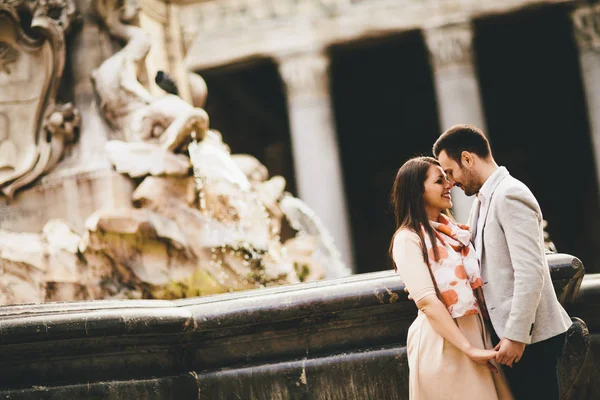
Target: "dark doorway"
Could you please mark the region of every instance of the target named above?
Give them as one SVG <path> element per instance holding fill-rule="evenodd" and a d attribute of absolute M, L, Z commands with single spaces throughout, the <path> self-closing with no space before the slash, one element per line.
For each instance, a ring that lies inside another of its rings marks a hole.
<path fill-rule="evenodd" d="M 205 108 L 209 115 L 211 128 L 222 132 L 223 140 L 230 146 L 232 154 L 245 153 L 254 156 L 268 168 L 270 176 L 281 175 L 286 179 L 286 191 L 296 195 L 294 170 L 290 139 L 286 99 L 283 85 L 275 63 L 270 60 L 258 60 L 249 64 L 239 65 L 199 72 L 206 81 L 208 89 L 207 103 Z"/>
<path fill-rule="evenodd" d="M 596 226 L 600 213 L 594 163 L 577 50 L 567 8 L 562 6 L 548 6 L 475 21 L 476 55 L 490 141 L 498 163 L 507 167 L 511 174 L 528 185 L 540 203 L 544 217 L 548 222 L 547 230 L 559 251 L 577 256 L 582 260 L 588 272 L 600 272 L 600 266 L 595 256 L 595 249 L 600 243 L 600 237 Z"/>
<path fill-rule="evenodd" d="M 388 247 L 394 231 L 394 217 L 389 204 L 389 194 L 398 168 L 411 156 L 431 153 L 431 147 L 439 132 L 439 127 L 432 75 L 423 38 L 419 31 L 411 31 L 398 36 L 366 41 L 358 44 L 333 46 L 330 50 L 331 58 L 332 94 L 343 168 L 345 186 L 349 207 L 357 273 L 390 269 L 394 267 L 388 255 Z"/>

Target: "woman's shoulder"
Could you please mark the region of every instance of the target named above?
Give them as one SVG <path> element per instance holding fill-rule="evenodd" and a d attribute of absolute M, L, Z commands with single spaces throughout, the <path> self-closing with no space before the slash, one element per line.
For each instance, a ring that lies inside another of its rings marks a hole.
<path fill-rule="evenodd" d="M 423 260 L 421 243 L 421 239 L 415 231 L 409 228 L 404 228 L 397 231 L 394 238 L 392 252 L 393 259 L 397 266 L 398 272 L 402 272 L 403 268 L 422 261 Z"/>
<path fill-rule="evenodd" d="M 394 236 L 394 246 L 398 243 L 405 242 L 413 242 L 420 243 L 420 239 L 418 235 L 413 229 L 409 228 L 399 228 L 401 229 L 397 230 Z"/>

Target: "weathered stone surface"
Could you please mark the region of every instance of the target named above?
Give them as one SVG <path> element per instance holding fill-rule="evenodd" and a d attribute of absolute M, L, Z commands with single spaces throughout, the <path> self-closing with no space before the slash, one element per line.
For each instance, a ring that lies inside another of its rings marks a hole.
<path fill-rule="evenodd" d="M 60 219 L 65 221 L 80 235 L 85 231 L 85 221 L 88 216 L 98 209 L 109 209 L 131 208 L 131 195 L 135 186 L 133 181 L 126 176 L 117 173 L 109 167 L 97 170 L 69 170 L 59 174 L 53 172 L 42 178 L 40 182 L 30 189 L 18 192 L 11 202 L 0 200 L 0 229 L 15 232 L 40 233 L 47 222 L 53 219 Z"/>
<path fill-rule="evenodd" d="M 47 269 L 45 253 L 45 246 L 42 239 L 39 235 L 23 233 L 18 234 L 0 231 L 0 265 L 2 272 L 2 282 L 0 286 L 0 304 L 8 304 L 38 302 L 44 302 L 44 294 L 42 282 Z"/>
<path fill-rule="evenodd" d="M 47 252 L 45 281 L 50 282 L 55 282 L 57 287 L 64 283 L 65 285 L 70 284 L 81 285 L 81 273 L 82 263 L 80 257 L 79 250 L 80 236 L 74 232 L 64 221 L 56 220 L 50 220 L 43 228 L 42 236 L 47 244 Z M 66 301 L 69 297 L 64 296 Z M 54 293 L 58 290 L 55 288 Z"/>
<path fill-rule="evenodd" d="M 263 397 L 343 399 L 354 398 L 405 399 L 407 394 L 408 370 L 405 347 L 407 331 L 417 312 L 414 302 L 408 300 L 402 282 L 393 271 L 386 271 L 331 280 L 200 298 L 170 301 L 110 301 L 14 306 L 0 308 L 1 337 L 0 346 L 4 361 L 0 365 L 0 398 L 28 398 L 42 394 L 49 398 L 85 398 L 92 391 L 104 397 L 114 389 L 122 393 L 151 393 L 156 399 L 169 398 L 171 392 L 158 390 L 178 383 L 182 389 L 179 399 L 196 399 L 199 392 L 203 398 L 218 399 Z M 585 327 L 579 321 L 569 334 L 565 357 L 560 365 L 561 382 L 566 391 L 580 384 L 588 371 L 579 369 L 582 360 L 589 360 Z M 552 276 L 575 275 L 567 254 L 549 255 Z"/>
<path fill-rule="evenodd" d="M 106 149 L 109 159 L 118 172 L 128 175 L 133 178 L 137 178 L 149 175 L 159 176 L 164 175 L 183 176 L 187 176 L 191 167 L 189 159 L 183 155 L 174 154 L 168 150 L 163 148 L 156 144 L 139 142 L 135 143 L 129 143 L 121 141 L 109 141 L 106 145 Z"/>
<path fill-rule="evenodd" d="M 561 399 L 571 399 L 576 400 L 582 398 L 582 387 L 579 381 L 583 381 L 592 374 L 589 365 L 588 358 L 590 354 L 590 333 L 585 322 L 578 318 L 573 318 L 573 324 L 567 333 L 567 340 L 564 353 L 561 358 L 559 368 L 560 372 L 559 376 L 559 380 L 561 388 Z"/>
<path fill-rule="evenodd" d="M 0 393 L 0 399 L 23 400 L 37 400 L 41 399 L 54 400 L 71 399 L 69 400 L 100 399 L 196 399 L 199 392 L 195 375 L 191 373 L 176 377 L 152 378 L 142 380 L 86 383 L 69 386 L 55 387 L 45 387 L 41 386 L 11 391 L 5 395 Z"/>
<path fill-rule="evenodd" d="M 253 56 L 289 54 L 307 49 L 325 48 L 331 44 L 356 40 L 366 36 L 384 36 L 425 26 L 439 25 L 472 19 L 482 15 L 505 13 L 538 4 L 574 2 L 570 0 L 507 0 L 503 1 L 487 0 L 404 0 L 280 0 L 275 4 L 268 0 L 243 0 L 232 2 L 213 0 L 203 1 L 179 0 L 177 9 L 183 29 L 183 40 L 187 49 L 186 63 L 190 70 L 199 70 L 228 64 L 235 60 L 247 59 Z"/>
<path fill-rule="evenodd" d="M 231 158 L 242 172 L 244 173 L 249 181 L 254 183 L 266 181 L 269 177 L 268 169 L 254 157 L 250 155 L 246 154 L 232 154 Z"/>
<path fill-rule="evenodd" d="M 149 176 L 144 179 L 134 192 L 132 197 L 134 204 L 139 207 L 155 210 L 165 208 L 170 201 L 178 200 L 191 207 L 195 207 L 198 201 L 198 197 L 193 176 L 176 177 L 170 176 L 159 177 Z"/>
<path fill-rule="evenodd" d="M 35 234 L 0 231 L 0 262 L 3 272 L 0 282 L 0 303 L 5 304 L 32 303 L 48 301 L 71 300 L 84 300 L 89 298 L 86 292 L 82 271 L 83 266 L 78 249 L 80 238 L 64 221 L 54 220 L 46 224 L 41 235 Z"/>

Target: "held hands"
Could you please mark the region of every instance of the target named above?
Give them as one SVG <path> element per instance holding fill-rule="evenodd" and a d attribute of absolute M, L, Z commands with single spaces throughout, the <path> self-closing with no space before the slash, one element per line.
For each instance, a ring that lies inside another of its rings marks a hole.
<path fill-rule="evenodd" d="M 502 338 L 498 345 L 493 349 L 497 351 L 496 360 L 499 364 L 507 365 L 507 366 L 512 368 L 513 364 L 519 362 L 523 354 L 526 344 L 509 339 L 505 338 Z"/>
<path fill-rule="evenodd" d="M 482 349 L 471 347 L 465 353 L 475 362 L 479 364 L 486 365 L 493 373 L 498 373 L 497 367 L 490 362 L 497 357 L 498 352 L 495 350 L 490 350 Z"/>
<path fill-rule="evenodd" d="M 490 350 L 482 349 L 471 347 L 465 353 L 475 362 L 482 365 L 486 365 L 493 373 L 498 373 L 498 368 L 492 364 L 491 360 L 498 359 L 498 349 Z M 405 286 L 404 292 L 408 294 L 408 299 L 411 300 L 413 299 L 409 292 Z"/>

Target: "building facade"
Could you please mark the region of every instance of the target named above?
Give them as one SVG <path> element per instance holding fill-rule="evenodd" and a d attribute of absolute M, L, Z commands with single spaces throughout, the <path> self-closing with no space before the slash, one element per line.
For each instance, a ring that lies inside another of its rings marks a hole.
<path fill-rule="evenodd" d="M 600 176 L 600 121 L 598 85 L 600 66 L 598 23 L 600 5 L 563 1 L 498 1 L 281 0 L 211 0 L 168 3 L 144 2 L 142 9 L 149 24 L 176 18 L 181 28 L 176 39 L 181 40 L 185 68 L 201 73 L 209 85 L 208 109 L 214 126 L 239 150 L 252 152 L 272 170 L 287 177 L 289 187 L 315 209 L 331 232 L 346 261 L 358 272 L 391 268 L 386 252 L 394 223 L 387 201 L 395 171 L 409 156 L 428 153 L 436 135 L 454 123 L 473 123 L 485 129 L 499 162 L 533 189 L 549 223 L 548 231 L 560 251 L 578 254 L 589 268 L 596 269 L 592 250 L 600 239 L 593 226 L 598 213 L 598 180 Z M 453 193 L 456 219 L 465 221 L 472 201 L 456 189 Z"/>
<path fill-rule="evenodd" d="M 261 160 L 272 174 L 286 177 L 286 189 L 306 201 L 329 229 L 347 264 L 357 273 L 391 268 L 387 250 L 394 228 L 388 197 L 397 169 L 409 156 L 431 153 L 431 144 L 442 131 L 454 123 L 473 123 L 483 128 L 490 140 L 497 160 L 531 188 L 541 204 L 551 237 L 559 251 L 579 256 L 591 273 L 600 271 L 594 250 L 600 241 L 595 225 L 600 215 L 598 183 L 600 179 L 600 4 L 568 0 L 274 0 L 141 0 L 138 24 L 152 36 L 152 46 L 146 61 L 145 82 L 151 93 L 162 93 L 152 80 L 158 70 L 166 70 L 176 79 L 182 99 L 191 100 L 188 71 L 202 74 L 208 86 L 207 110 L 212 128 L 220 131 L 234 153 L 249 153 Z M 119 46 L 97 24 L 89 5 L 81 0 L 77 5 L 84 18 L 83 28 L 73 37 L 66 73 L 82 118 L 82 132 L 100 130 L 89 73 Z M 94 164 L 105 169 L 107 161 L 96 151 L 107 134 L 85 135 L 54 172 L 44 178 L 47 187 L 56 176 L 63 182 L 64 171 Z M 42 229 L 24 222 L 48 220 L 34 205 L 49 196 L 24 193 L 17 209 L 5 203 L 0 228 L 19 231 Z M 453 194 L 455 216 L 465 222 L 472 201 L 456 189 Z M 116 188 L 112 178 L 106 186 L 113 192 L 125 193 L 114 203 L 128 202 L 127 191 Z M 94 205 L 69 219 L 79 221 L 102 200 L 96 193 Z M 65 206 L 60 215 L 84 208 Z M 22 215 L 33 210 L 38 213 L 28 219 Z"/>

